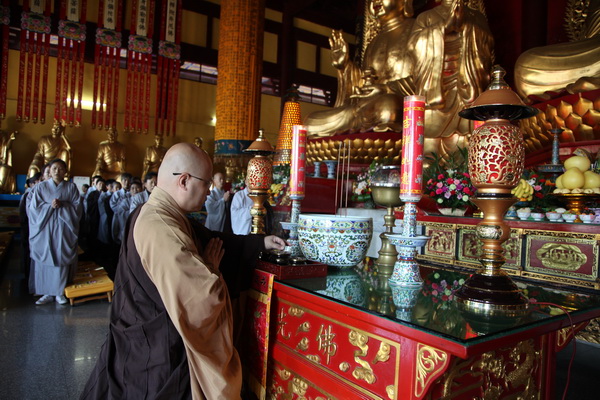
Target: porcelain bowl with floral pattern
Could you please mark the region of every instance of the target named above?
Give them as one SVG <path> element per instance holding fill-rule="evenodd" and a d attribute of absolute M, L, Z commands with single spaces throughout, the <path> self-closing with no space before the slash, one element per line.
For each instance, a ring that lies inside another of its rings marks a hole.
<path fill-rule="evenodd" d="M 351 267 L 364 260 L 371 241 L 373 230 L 373 222 L 371 217 L 346 216 L 327 214 L 300 214 L 298 225 L 298 235 L 301 251 L 307 259 L 329 265 L 344 268 Z"/>

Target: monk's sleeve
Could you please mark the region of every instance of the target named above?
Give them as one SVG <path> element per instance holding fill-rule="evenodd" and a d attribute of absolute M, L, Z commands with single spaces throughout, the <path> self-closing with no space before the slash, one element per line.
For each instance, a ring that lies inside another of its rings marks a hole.
<path fill-rule="evenodd" d="M 240 397 L 241 381 L 241 370 L 239 358 L 233 347 L 232 340 L 232 323 L 231 308 L 226 286 L 221 276 L 212 273 L 199 256 L 188 223 L 153 212 L 147 212 L 137 220 L 134 229 L 134 240 L 144 268 L 159 291 L 162 300 L 173 323 L 183 339 L 187 352 L 193 392 L 197 392 L 199 388 L 206 397 L 212 399 L 236 399 Z"/>

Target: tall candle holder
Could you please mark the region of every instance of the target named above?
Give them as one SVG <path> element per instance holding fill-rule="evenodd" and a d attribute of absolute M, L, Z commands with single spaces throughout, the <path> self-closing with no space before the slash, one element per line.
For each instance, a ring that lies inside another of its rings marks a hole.
<path fill-rule="evenodd" d="M 390 285 L 403 286 L 417 286 L 423 283 L 416 259 L 417 249 L 425 245 L 429 237 L 417 235 L 417 225 L 416 221 L 417 209 L 416 205 L 422 198 L 422 175 L 424 131 L 425 96 L 406 96 L 404 100 L 403 127 L 403 140 L 400 190 L 399 199 L 405 202 L 402 234 L 386 234 L 387 238 L 397 249 L 398 255 L 391 278 L 389 280 Z"/>
<path fill-rule="evenodd" d="M 264 206 L 264 202 L 267 198 L 272 181 L 272 163 L 269 156 L 274 153 L 273 147 L 263 136 L 263 130 L 259 128 L 259 137 L 243 152 L 254 154 L 254 157 L 249 161 L 247 169 L 247 181 L 249 192 L 249 196 L 253 201 L 253 205 L 250 211 L 252 218 L 252 228 L 251 233 L 256 234 L 264 234 L 264 219 L 266 215 L 266 210 Z"/>
<path fill-rule="evenodd" d="M 560 143 L 559 138 L 560 133 L 564 130 L 560 128 L 554 128 L 549 131 L 553 134 L 552 158 L 550 164 L 544 164 L 537 167 L 538 171 L 544 173 L 549 173 L 553 174 L 556 178 L 560 174 L 564 172 L 564 166 L 560 163 L 559 154 Z"/>
<path fill-rule="evenodd" d="M 471 276 L 456 293 L 456 298 L 460 307 L 465 311 L 487 317 L 510 317 L 526 314 L 529 301 L 519 290 L 510 277 L 501 268 L 505 262 L 503 244 L 510 236 L 510 228 L 504 220 L 504 216 L 509 207 L 518 200 L 511 195 L 511 190 L 519 183 L 524 167 L 524 143 L 522 134 L 517 126 L 513 125 L 510 121 L 534 116 L 539 111 L 534 108 L 526 106 L 504 81 L 505 70 L 498 66 L 494 66 L 491 85 L 475 100 L 472 106 L 458 113 L 461 117 L 474 120 L 482 120 L 486 123 L 474 131 L 470 139 L 468 156 L 470 177 L 477 190 L 476 196 L 471 200 L 484 212 L 484 218 L 476 227 L 477 237 L 483 243 L 482 252 L 479 260 L 483 267 Z"/>
<path fill-rule="evenodd" d="M 303 256 L 299 243 L 298 234 L 298 224 L 301 207 L 301 202 L 305 196 L 306 151 L 307 135 L 306 127 L 301 125 L 294 125 L 292 136 L 292 153 L 290 169 L 290 187 L 289 196 L 292 201 L 292 207 L 291 211 L 290 222 L 282 222 L 282 227 L 290 231 L 288 240 L 289 246 L 286 250 L 290 252 L 292 256 Z"/>

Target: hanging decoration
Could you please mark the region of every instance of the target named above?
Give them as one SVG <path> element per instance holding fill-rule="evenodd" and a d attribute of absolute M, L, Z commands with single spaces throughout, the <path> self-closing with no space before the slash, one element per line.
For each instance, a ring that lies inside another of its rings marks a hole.
<path fill-rule="evenodd" d="M 58 35 L 56 88 L 54 120 L 63 121 L 70 126 L 81 126 L 82 104 L 86 31 L 86 20 L 87 0 L 60 0 Z"/>
<path fill-rule="evenodd" d="M 160 135 L 170 135 L 171 131 L 175 135 L 176 124 L 180 62 L 181 19 L 182 5 L 182 0 L 162 0 L 162 15 L 165 16 L 161 21 L 159 51 L 157 62 L 157 94 L 156 109 L 155 132 Z"/>
<path fill-rule="evenodd" d="M 0 70 L 0 120 L 5 118 L 6 114 L 7 79 L 8 71 L 9 37 L 10 13 L 10 0 L 2 0 L 2 4 L 0 6 L 0 29 L 1 33 L 0 56 L 1 61 Z"/>
<path fill-rule="evenodd" d="M 123 0 L 99 0 L 98 25 L 96 32 L 95 63 L 93 90 L 92 129 L 107 129 L 111 128 L 116 130 L 119 81 L 120 67 L 120 56 L 122 41 L 122 36 L 121 32 L 122 26 Z"/>
<path fill-rule="evenodd" d="M 124 130 L 127 132 L 148 133 L 151 84 L 152 46 L 152 40 L 154 21 L 155 0 L 133 0 L 132 5 L 130 34 L 128 46 L 127 81 Z"/>
<path fill-rule="evenodd" d="M 45 123 L 49 56 L 51 23 L 51 0 L 23 0 L 23 9 L 21 21 L 19 75 L 16 120 L 20 121 L 29 122 L 29 121 Z"/>

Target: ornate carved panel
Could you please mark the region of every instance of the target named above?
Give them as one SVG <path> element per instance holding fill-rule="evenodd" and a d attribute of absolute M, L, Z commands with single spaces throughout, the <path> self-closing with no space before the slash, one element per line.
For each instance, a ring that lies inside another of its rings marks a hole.
<path fill-rule="evenodd" d="M 566 232 L 524 230 L 526 239 L 525 248 L 525 261 L 524 270 L 528 271 L 554 275 L 562 277 L 580 279 L 590 281 L 598 281 L 598 242 L 600 235 Z"/>
<path fill-rule="evenodd" d="M 328 400 L 333 400 L 338 398 L 333 395 L 328 393 L 316 385 L 315 383 L 303 378 L 299 375 L 274 361 L 270 368 L 270 375 L 271 379 L 269 383 L 267 398 L 274 400 Z"/>
<path fill-rule="evenodd" d="M 467 359 L 454 358 L 449 368 L 432 386 L 425 398 L 429 400 L 438 399 L 470 398 L 475 399 L 541 399 L 543 392 L 543 378 L 546 373 L 543 354 L 545 350 L 543 344 L 544 339 L 521 341 L 514 347 L 501 348 Z"/>
<path fill-rule="evenodd" d="M 335 318 L 304 309 L 279 298 L 278 303 L 276 342 L 309 361 L 325 373 L 340 380 L 356 390 L 365 393 L 366 397 L 393 399 L 397 394 L 400 364 L 400 344 L 370 333 L 365 332 L 343 321 L 343 314 L 334 314 Z"/>
<path fill-rule="evenodd" d="M 440 259 L 451 263 L 455 258 L 456 248 L 457 228 L 457 224 L 450 224 L 427 222 L 425 225 L 425 235 L 431 237 L 424 249 L 421 258 L 428 259 Z"/>

